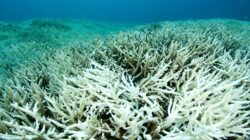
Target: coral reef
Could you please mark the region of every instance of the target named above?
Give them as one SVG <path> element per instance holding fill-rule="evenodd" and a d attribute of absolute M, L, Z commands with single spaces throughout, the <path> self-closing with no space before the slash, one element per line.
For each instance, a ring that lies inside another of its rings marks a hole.
<path fill-rule="evenodd" d="M 41 59 L 38 57 L 43 57 L 43 54 L 52 49 L 59 49 L 70 46 L 75 43 L 75 46 L 83 42 L 87 42 L 93 38 L 102 37 L 113 32 L 124 30 L 128 28 L 127 26 L 123 26 L 110 24 L 105 24 L 86 20 L 70 20 L 48 19 L 34 19 L 26 21 L 10 23 L 0 22 L 0 74 L 0 83 L 10 76 L 9 75 L 17 69 L 19 69 L 21 64 L 28 63 L 33 59 Z"/>
<path fill-rule="evenodd" d="M 250 24 L 233 21 L 209 21 L 205 22 L 197 21 L 191 22 L 167 22 L 139 27 L 135 30 L 116 34 L 107 39 L 97 39 L 88 44 L 74 45 L 65 49 L 48 52 L 42 60 L 34 60 L 29 67 L 25 65 L 12 76 L 10 80 L 5 83 L 0 90 L 0 139 L 113 139 L 144 139 L 151 140 L 158 139 L 177 140 L 181 139 L 196 140 L 248 139 L 250 135 L 250 43 L 245 35 L 250 35 L 248 31 L 241 31 L 250 28 Z"/>

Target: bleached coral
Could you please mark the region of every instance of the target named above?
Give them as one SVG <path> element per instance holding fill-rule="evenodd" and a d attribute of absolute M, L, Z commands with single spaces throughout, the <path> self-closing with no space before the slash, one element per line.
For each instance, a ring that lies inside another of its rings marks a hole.
<path fill-rule="evenodd" d="M 176 140 L 183 139 L 192 140 L 227 139 L 231 138 L 238 139 L 247 139 L 250 134 L 250 50 L 240 46 L 235 37 L 221 36 L 221 32 L 212 30 L 212 36 L 209 31 L 210 26 L 206 27 L 206 32 L 188 28 L 176 30 L 171 30 L 163 25 L 159 25 L 137 31 L 122 33 L 113 37 L 107 41 L 100 40 L 93 43 L 93 47 L 89 51 L 84 48 L 69 49 L 65 52 L 57 52 L 43 63 L 39 63 L 35 66 L 19 72 L 2 92 L 2 98 L 0 102 L 0 138 L 5 139 L 123 139 L 171 139 Z"/>

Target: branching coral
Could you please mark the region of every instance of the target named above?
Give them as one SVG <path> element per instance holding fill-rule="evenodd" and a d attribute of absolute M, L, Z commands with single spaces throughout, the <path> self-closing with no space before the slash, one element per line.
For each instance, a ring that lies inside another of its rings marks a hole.
<path fill-rule="evenodd" d="M 165 27 L 169 25 L 161 25 L 136 31 L 122 33 L 104 41 L 100 40 L 93 43 L 91 48 L 78 48 L 68 49 L 50 54 L 43 62 L 37 64 L 31 68 L 18 72 L 2 91 L 0 103 L 0 139 L 148 139 L 171 139 L 175 140 L 184 139 L 192 140 L 235 139 L 249 139 L 250 131 L 250 53 L 248 48 L 241 45 L 237 37 L 224 36 L 220 31 L 213 30 L 209 25 L 204 32 L 186 27 L 186 31 L 177 26 L 175 31 Z"/>

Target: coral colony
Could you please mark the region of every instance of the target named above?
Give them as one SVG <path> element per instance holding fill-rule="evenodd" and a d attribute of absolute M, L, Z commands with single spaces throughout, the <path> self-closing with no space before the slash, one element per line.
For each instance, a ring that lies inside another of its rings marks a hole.
<path fill-rule="evenodd" d="M 142 26 L 132 30 L 111 35 L 105 39 L 96 39 L 89 43 L 78 45 L 72 44 L 65 48 L 49 52 L 41 59 L 32 61 L 15 72 L 14 76 L 4 83 L 0 91 L 0 139 L 8 140 L 31 139 L 73 139 L 77 140 L 86 139 L 97 140 L 101 139 L 154 140 L 158 139 L 167 140 L 224 140 L 228 139 L 241 140 L 248 139 L 250 135 L 250 41 L 250 23 L 235 21 L 210 20 L 212 21 L 167 22 Z"/>

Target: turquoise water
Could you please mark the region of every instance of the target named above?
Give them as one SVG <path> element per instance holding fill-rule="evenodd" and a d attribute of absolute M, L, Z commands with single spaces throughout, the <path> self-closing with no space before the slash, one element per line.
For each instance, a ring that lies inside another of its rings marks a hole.
<path fill-rule="evenodd" d="M 112 22 L 134 22 L 138 23 L 153 22 L 168 20 L 202 19 L 213 18 L 230 18 L 244 20 L 250 20 L 250 4 L 249 0 L 104 0 L 106 1 L 98 0 L 76 0 L 72 1 L 68 0 L 59 0 L 61 1 L 53 0 L 15 0 L 7 1 L 2 0 L 0 3 L 0 20 L 24 20 L 36 18 L 72 18 L 89 19 L 101 21 Z"/>

